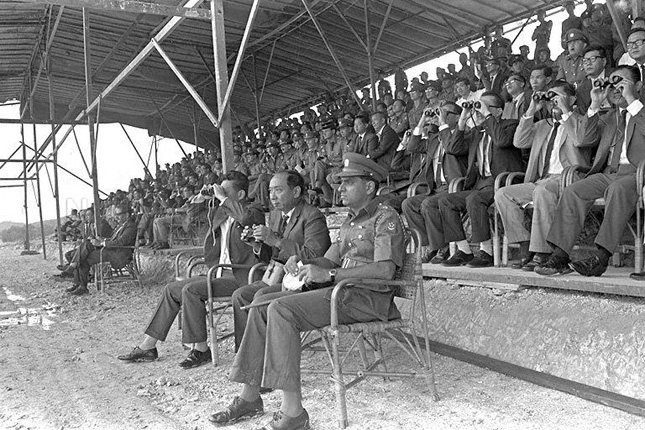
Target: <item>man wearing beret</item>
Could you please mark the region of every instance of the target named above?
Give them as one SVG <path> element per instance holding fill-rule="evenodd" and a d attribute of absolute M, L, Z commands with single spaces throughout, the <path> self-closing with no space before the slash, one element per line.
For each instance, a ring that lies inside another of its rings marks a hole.
<path fill-rule="evenodd" d="M 310 428 L 308 414 L 302 405 L 300 373 L 300 332 L 322 327 L 330 324 L 330 308 L 329 301 L 334 284 L 343 279 L 352 278 L 393 279 L 397 268 L 402 266 L 405 253 L 403 222 L 392 208 L 375 200 L 378 184 L 387 175 L 388 171 L 364 156 L 349 153 L 344 156 L 343 170 L 336 177 L 342 181 L 339 189 L 343 202 L 350 210 L 347 220 L 341 226 L 339 240 L 330 247 L 324 257 L 302 262 L 296 257 L 290 258 L 285 266 L 286 272 L 296 275 L 304 282 L 303 293 L 282 292 L 264 296 L 250 311 L 246 331 L 232 367 L 230 380 L 244 384 L 241 392 L 226 409 L 211 416 L 210 421 L 224 426 L 263 412 L 263 402 L 260 396 L 260 387 L 283 390 L 280 411 L 273 415 L 273 420 L 264 428 L 293 430 Z M 393 300 L 393 293 L 387 286 L 373 287 L 364 286 L 360 288 L 349 288 L 339 309 L 339 319 L 343 324 L 396 318 L 400 315 Z"/>
<path fill-rule="evenodd" d="M 575 29 L 570 29 L 566 36 L 567 55 L 559 58 L 559 69 L 555 80 L 563 79 L 576 87 L 584 81 L 586 77 L 586 73 L 584 69 L 582 60 L 584 51 L 588 45 L 588 38 L 581 30 Z"/>

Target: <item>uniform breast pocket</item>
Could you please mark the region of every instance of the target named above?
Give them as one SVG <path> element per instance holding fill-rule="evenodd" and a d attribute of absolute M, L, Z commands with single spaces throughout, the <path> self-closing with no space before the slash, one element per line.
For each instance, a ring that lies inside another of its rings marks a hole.
<path fill-rule="evenodd" d="M 358 254 L 367 257 L 371 257 L 373 252 L 374 246 L 374 230 L 367 228 L 362 228 L 357 230 L 352 240 L 352 244 L 355 248 Z"/>

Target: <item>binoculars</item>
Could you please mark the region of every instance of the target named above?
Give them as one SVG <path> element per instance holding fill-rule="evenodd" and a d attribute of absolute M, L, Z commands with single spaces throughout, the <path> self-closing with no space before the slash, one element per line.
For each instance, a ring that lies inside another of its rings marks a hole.
<path fill-rule="evenodd" d="M 439 113 L 439 108 L 434 109 L 430 108 L 428 108 L 424 110 L 424 115 L 430 118 L 437 116 Z"/>
<path fill-rule="evenodd" d="M 549 101 L 553 99 L 557 94 L 553 91 L 549 91 L 545 93 L 537 93 L 533 94 L 533 99 L 537 102 L 545 101 Z"/>
<path fill-rule="evenodd" d="M 612 88 L 624 79 L 620 76 L 614 76 L 604 80 L 598 80 L 594 82 L 594 88 L 599 88 L 603 90 L 604 90 L 608 87 Z"/>
<path fill-rule="evenodd" d="M 474 108 L 477 109 L 481 108 L 481 102 L 479 101 L 467 101 L 462 103 L 462 108 L 466 109 L 470 109 Z"/>
<path fill-rule="evenodd" d="M 200 192 L 203 196 L 213 196 L 214 194 L 214 188 L 212 185 L 208 184 L 204 184 Z"/>

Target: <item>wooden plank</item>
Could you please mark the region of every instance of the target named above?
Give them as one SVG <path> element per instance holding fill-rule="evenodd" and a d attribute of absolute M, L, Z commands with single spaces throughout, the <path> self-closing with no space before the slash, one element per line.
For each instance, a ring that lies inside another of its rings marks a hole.
<path fill-rule="evenodd" d="M 155 3 L 130 0 L 20 0 L 25 3 L 46 4 L 83 8 L 106 11 L 116 11 L 140 14 L 167 16 L 173 16 L 187 18 L 195 18 L 199 19 L 210 20 L 210 11 L 206 9 L 175 6 L 171 6 Z"/>
<path fill-rule="evenodd" d="M 527 286 L 579 291 L 637 297 L 645 297 L 645 282 L 631 280 L 628 275 L 634 269 L 624 268 L 615 268 L 611 267 L 600 277 L 586 277 L 573 273 L 565 275 L 551 276 L 543 276 L 533 272 L 526 272 L 515 269 L 502 267 L 480 268 L 469 268 L 465 266 L 449 267 L 429 263 L 423 265 L 423 277 L 465 281 L 486 282 L 522 285 Z"/>

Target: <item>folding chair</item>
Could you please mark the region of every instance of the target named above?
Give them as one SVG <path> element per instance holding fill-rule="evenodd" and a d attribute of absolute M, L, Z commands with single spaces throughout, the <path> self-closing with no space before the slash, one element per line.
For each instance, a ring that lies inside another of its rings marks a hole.
<path fill-rule="evenodd" d="M 347 390 L 368 377 L 421 377 L 425 379 L 435 401 L 440 400 L 435 385 L 434 372 L 429 350 L 428 321 L 426 312 L 421 261 L 420 232 L 413 230 L 407 230 L 407 239 L 413 239 L 405 258 L 404 265 L 396 274 L 394 280 L 389 281 L 370 279 L 346 279 L 340 282 L 334 287 L 331 298 L 331 325 L 315 330 L 319 334 L 332 367 L 331 378 L 335 388 L 338 414 L 338 423 L 341 428 L 346 428 L 348 424 L 345 394 Z M 393 288 L 396 296 L 409 302 L 409 315 L 395 320 L 345 324 L 338 323 L 338 311 L 339 301 L 345 288 L 361 288 L 361 285 L 385 285 Z M 386 357 L 383 352 L 382 341 L 384 337 L 392 341 L 417 367 L 417 371 L 389 371 L 386 366 Z M 347 359 L 357 349 L 361 358 L 358 370 L 349 370 L 344 367 Z M 329 370 L 303 369 L 302 373 L 329 374 Z M 341 338 L 355 338 L 348 348 L 340 349 L 348 342 L 341 342 Z M 374 360 L 370 362 L 367 352 L 368 348 L 373 352 Z M 352 375 L 352 381 L 345 382 L 344 377 Z M 304 347 L 311 346 L 314 342 L 309 342 Z M 310 348 L 316 351 L 321 348 Z"/>
<path fill-rule="evenodd" d="M 118 279 L 128 277 L 136 282 L 140 288 L 144 288 L 141 279 L 141 270 L 139 244 L 136 240 L 134 246 L 128 246 L 110 247 L 110 249 L 131 249 L 132 253 L 130 258 L 123 267 L 115 267 L 108 261 L 104 261 L 103 252 L 105 248 L 101 248 L 99 252 L 99 263 L 94 266 L 95 287 L 99 290 L 99 284 L 102 293 L 104 293 L 107 285 L 111 282 L 118 282 Z"/>

